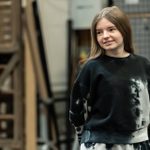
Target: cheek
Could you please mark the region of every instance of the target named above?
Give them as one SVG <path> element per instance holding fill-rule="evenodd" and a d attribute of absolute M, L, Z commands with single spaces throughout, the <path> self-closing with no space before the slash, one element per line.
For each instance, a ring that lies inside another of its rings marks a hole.
<path fill-rule="evenodd" d="M 102 45 L 102 39 L 99 37 L 97 37 L 97 41 L 99 45 Z"/>
<path fill-rule="evenodd" d="M 117 36 L 121 43 L 122 41 L 123 43 L 123 36 L 119 33 L 118 32 L 118 36 Z"/>
<path fill-rule="evenodd" d="M 120 36 L 119 41 L 121 43 L 123 43 L 124 42 L 122 36 Z"/>

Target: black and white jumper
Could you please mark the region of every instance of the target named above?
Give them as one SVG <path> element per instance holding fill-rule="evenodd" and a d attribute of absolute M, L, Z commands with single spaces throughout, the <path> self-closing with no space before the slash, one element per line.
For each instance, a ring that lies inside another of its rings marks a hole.
<path fill-rule="evenodd" d="M 129 56 L 124 58 L 120 58 L 112 57 L 104 55 L 94 59 L 89 60 L 83 67 L 78 74 L 73 86 L 70 99 L 70 104 L 69 117 L 71 122 L 75 127 L 81 143 L 91 142 L 94 143 L 107 143 L 122 144 L 135 143 L 144 141 L 148 140 L 147 128 L 150 122 L 150 62 L 146 58 L 134 54 L 130 54 Z"/>

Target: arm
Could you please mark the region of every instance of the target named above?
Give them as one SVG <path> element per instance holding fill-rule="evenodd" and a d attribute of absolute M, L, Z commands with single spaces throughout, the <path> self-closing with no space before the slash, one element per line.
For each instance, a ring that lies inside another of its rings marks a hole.
<path fill-rule="evenodd" d="M 83 68 L 79 74 L 73 86 L 71 93 L 70 100 L 70 104 L 69 117 L 70 121 L 74 126 L 80 142 L 81 134 L 82 136 L 83 126 L 87 118 L 87 101 L 89 94 L 89 89 L 90 77 L 89 79 L 90 73 L 87 68 Z"/>
<path fill-rule="evenodd" d="M 146 70 L 147 68 L 147 74 L 148 84 L 148 88 L 149 98 L 150 96 L 150 62 L 147 60 L 146 66 L 147 66 Z M 148 130 L 148 136 L 150 140 L 150 125 L 149 123 Z"/>

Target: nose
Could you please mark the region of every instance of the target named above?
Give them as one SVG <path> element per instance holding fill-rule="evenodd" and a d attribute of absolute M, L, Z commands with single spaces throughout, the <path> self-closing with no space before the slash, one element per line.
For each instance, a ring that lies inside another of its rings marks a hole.
<path fill-rule="evenodd" d="M 106 38 L 110 37 L 109 36 L 109 35 L 108 31 L 104 31 L 103 33 L 103 37 Z"/>

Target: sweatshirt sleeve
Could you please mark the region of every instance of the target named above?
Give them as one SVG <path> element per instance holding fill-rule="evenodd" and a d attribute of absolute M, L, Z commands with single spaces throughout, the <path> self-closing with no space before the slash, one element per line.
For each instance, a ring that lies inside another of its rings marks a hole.
<path fill-rule="evenodd" d="M 80 83 L 78 82 L 80 81 L 76 81 L 74 84 L 71 94 L 70 101 L 70 110 L 69 112 L 70 116 L 70 120 L 73 125 L 77 127 L 78 126 L 83 125 L 85 121 L 85 117 L 84 116 L 85 110 L 84 103 L 86 103 L 86 99 L 88 92 L 88 88 L 86 87 Z"/>
<path fill-rule="evenodd" d="M 85 65 L 81 70 L 78 75 L 74 83 L 71 93 L 70 98 L 70 102 L 69 117 L 70 121 L 74 126 L 78 136 L 80 142 L 80 137 L 82 133 L 84 122 L 86 121 L 87 117 L 87 100 L 89 96 L 90 78 L 90 71 L 88 65 L 85 64 Z"/>
<path fill-rule="evenodd" d="M 148 59 L 146 63 L 146 65 L 147 67 L 146 67 L 146 70 L 147 70 L 147 79 L 148 79 L 148 93 L 149 93 L 149 98 L 150 98 L 150 61 Z M 150 139 L 150 122 L 148 127 L 148 135 Z M 149 99 L 150 100 L 150 99 Z M 150 116 L 149 117 L 150 117 Z"/>
<path fill-rule="evenodd" d="M 147 59 L 146 64 L 147 68 L 146 66 L 147 73 L 148 85 L 149 98 L 150 96 L 150 61 L 148 60 Z"/>

